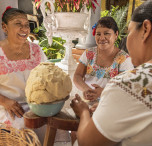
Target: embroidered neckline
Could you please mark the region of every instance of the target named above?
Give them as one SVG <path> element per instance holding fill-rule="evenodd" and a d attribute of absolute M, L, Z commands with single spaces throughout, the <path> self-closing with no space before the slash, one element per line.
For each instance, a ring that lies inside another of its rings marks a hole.
<path fill-rule="evenodd" d="M 29 41 L 30 49 L 30 55 L 29 59 L 17 60 L 11 61 L 13 60 L 8 60 L 8 58 L 4 55 L 6 54 L 2 54 L 3 52 L 2 48 L 0 51 L 2 52 L 0 58 L 0 75 L 4 75 L 9 73 L 21 71 L 30 70 L 37 66 L 41 61 L 41 56 L 40 47 L 37 45 L 33 43 L 30 43 Z"/>
<path fill-rule="evenodd" d="M 152 109 L 152 90 L 151 86 L 152 70 L 152 63 L 145 63 L 132 70 L 124 72 L 117 76 L 111 79 L 109 83 L 110 83 L 114 84 L 118 86 L 127 93 L 131 95 L 134 98 L 144 104 L 149 108 Z"/>
<path fill-rule="evenodd" d="M 117 63 L 116 60 L 116 59 L 122 51 L 123 50 L 119 50 L 117 54 L 115 56 L 112 64 L 108 67 L 103 67 L 96 64 L 97 50 L 97 48 L 94 49 L 96 49 L 94 57 L 94 65 L 92 65 L 96 67 L 95 68 L 107 70 L 111 69 L 115 62 L 116 63 Z"/>

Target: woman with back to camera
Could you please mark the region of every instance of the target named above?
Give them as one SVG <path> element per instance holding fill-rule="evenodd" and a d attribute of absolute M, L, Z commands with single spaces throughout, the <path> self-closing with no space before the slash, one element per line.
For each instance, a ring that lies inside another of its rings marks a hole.
<path fill-rule="evenodd" d="M 75 112 L 80 118 L 80 122 L 78 130 L 77 135 L 79 146 L 111 146 L 115 145 L 124 146 L 152 146 L 152 0 L 148 0 L 135 9 L 132 16 L 131 21 L 128 27 L 127 48 L 131 57 L 133 64 L 138 67 L 132 70 L 123 72 L 110 80 L 107 84 L 101 95 L 101 99 L 97 108 L 91 119 L 88 106 L 82 101 L 78 95 L 76 95 L 76 98 L 72 101 L 71 105 Z"/>
<path fill-rule="evenodd" d="M 7 7 L 6 11 L 3 13 L 2 18 L 2 28 L 4 32 L 5 32 L 7 37 L 4 40 L 0 41 L 0 123 L 5 123 L 10 125 L 16 128 L 20 128 L 24 127 L 24 122 L 22 117 L 24 112 L 28 109 L 28 106 L 26 102 L 25 91 L 24 92 L 27 79 L 31 70 L 36 67 L 39 63 L 48 60 L 39 46 L 33 43 L 28 42 L 27 39 L 28 35 L 30 32 L 29 21 L 28 21 L 26 13 L 23 11 L 15 8 Z"/>
<path fill-rule="evenodd" d="M 133 64 L 132 66 L 131 60 L 128 54 L 122 50 L 121 50 L 115 46 L 115 42 L 117 39 L 119 31 L 118 32 L 118 27 L 115 21 L 112 17 L 102 17 L 93 28 L 93 34 L 95 37 L 97 47 L 93 48 L 87 49 L 86 50 L 80 58 L 80 62 L 75 72 L 74 77 L 74 82 L 77 87 L 78 88 L 83 92 L 84 96 L 85 99 L 90 100 L 94 100 L 100 97 L 102 91 L 105 86 L 110 79 L 120 73 L 124 71 L 129 69 L 133 69 Z"/>

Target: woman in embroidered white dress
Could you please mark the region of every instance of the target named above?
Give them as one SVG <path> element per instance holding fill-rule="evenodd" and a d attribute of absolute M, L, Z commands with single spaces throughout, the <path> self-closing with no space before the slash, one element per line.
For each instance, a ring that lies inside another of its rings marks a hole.
<path fill-rule="evenodd" d="M 28 106 L 26 102 L 25 91 L 24 91 L 27 79 L 31 70 L 35 67 L 41 62 L 43 62 L 47 60 L 47 59 L 43 52 L 39 46 L 33 43 L 28 42 L 27 39 L 28 35 L 30 32 L 29 22 L 25 13 L 25 12 L 15 8 L 8 7 L 2 16 L 2 28 L 6 35 L 7 36 L 5 40 L 0 41 L 0 121 L 1 123 L 5 123 L 17 128 L 21 128 L 24 127 L 23 117 L 22 119 L 23 114 L 28 108 Z"/>
<path fill-rule="evenodd" d="M 77 134 L 78 142 L 80 146 L 112 146 L 116 145 L 123 146 L 152 146 L 152 0 L 148 0 L 135 9 L 133 13 L 131 21 L 128 27 L 127 48 L 131 57 L 133 64 L 137 66 L 134 70 L 126 71 L 120 74 L 113 78 L 108 82 L 101 95 L 101 99 L 97 108 L 91 119 L 88 106 L 82 101 L 77 94 L 76 97 L 72 102 L 71 106 L 72 106 L 75 112 L 80 118 L 80 122 Z"/>
<path fill-rule="evenodd" d="M 131 60 L 128 54 L 122 50 L 121 50 L 115 46 L 115 41 L 117 40 L 118 34 L 118 27 L 115 21 L 112 17 L 102 17 L 98 22 L 93 28 L 93 35 L 95 35 L 95 39 L 96 41 L 97 47 L 88 49 L 83 53 L 79 60 L 80 62 L 75 72 L 74 77 L 74 82 L 77 87 L 78 88 L 83 92 L 84 96 L 85 99 L 90 100 L 94 100 L 99 97 L 100 97 L 102 91 L 106 84 L 111 78 L 124 71 L 129 69 L 133 69 L 134 68 L 132 64 Z"/>

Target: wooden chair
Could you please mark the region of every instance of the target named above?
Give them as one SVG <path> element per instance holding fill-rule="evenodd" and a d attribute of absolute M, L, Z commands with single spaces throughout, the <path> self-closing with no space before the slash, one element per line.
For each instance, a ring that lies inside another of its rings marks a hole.
<path fill-rule="evenodd" d="M 34 114 L 30 111 L 26 112 L 23 116 L 24 118 L 24 122 L 27 128 L 33 128 L 35 129 L 40 127 L 46 124 L 47 124 L 47 128 L 46 130 L 45 137 L 44 141 L 43 146 L 53 146 L 54 144 L 56 133 L 57 129 L 65 130 L 67 131 L 71 131 L 71 141 L 73 145 L 75 138 L 75 134 L 72 133 L 76 131 L 77 131 L 79 123 L 79 119 L 75 118 L 74 118 L 65 111 L 64 108 L 63 108 L 61 112 L 58 114 L 52 117 L 40 117 Z"/>

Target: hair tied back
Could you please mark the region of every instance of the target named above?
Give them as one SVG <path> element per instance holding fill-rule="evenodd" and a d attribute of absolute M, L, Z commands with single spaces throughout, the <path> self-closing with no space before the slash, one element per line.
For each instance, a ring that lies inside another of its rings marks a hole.
<path fill-rule="evenodd" d="M 5 10 L 2 15 L 2 19 L 4 14 L 8 9 L 9 9 L 13 8 L 11 6 L 7 6 Z"/>

